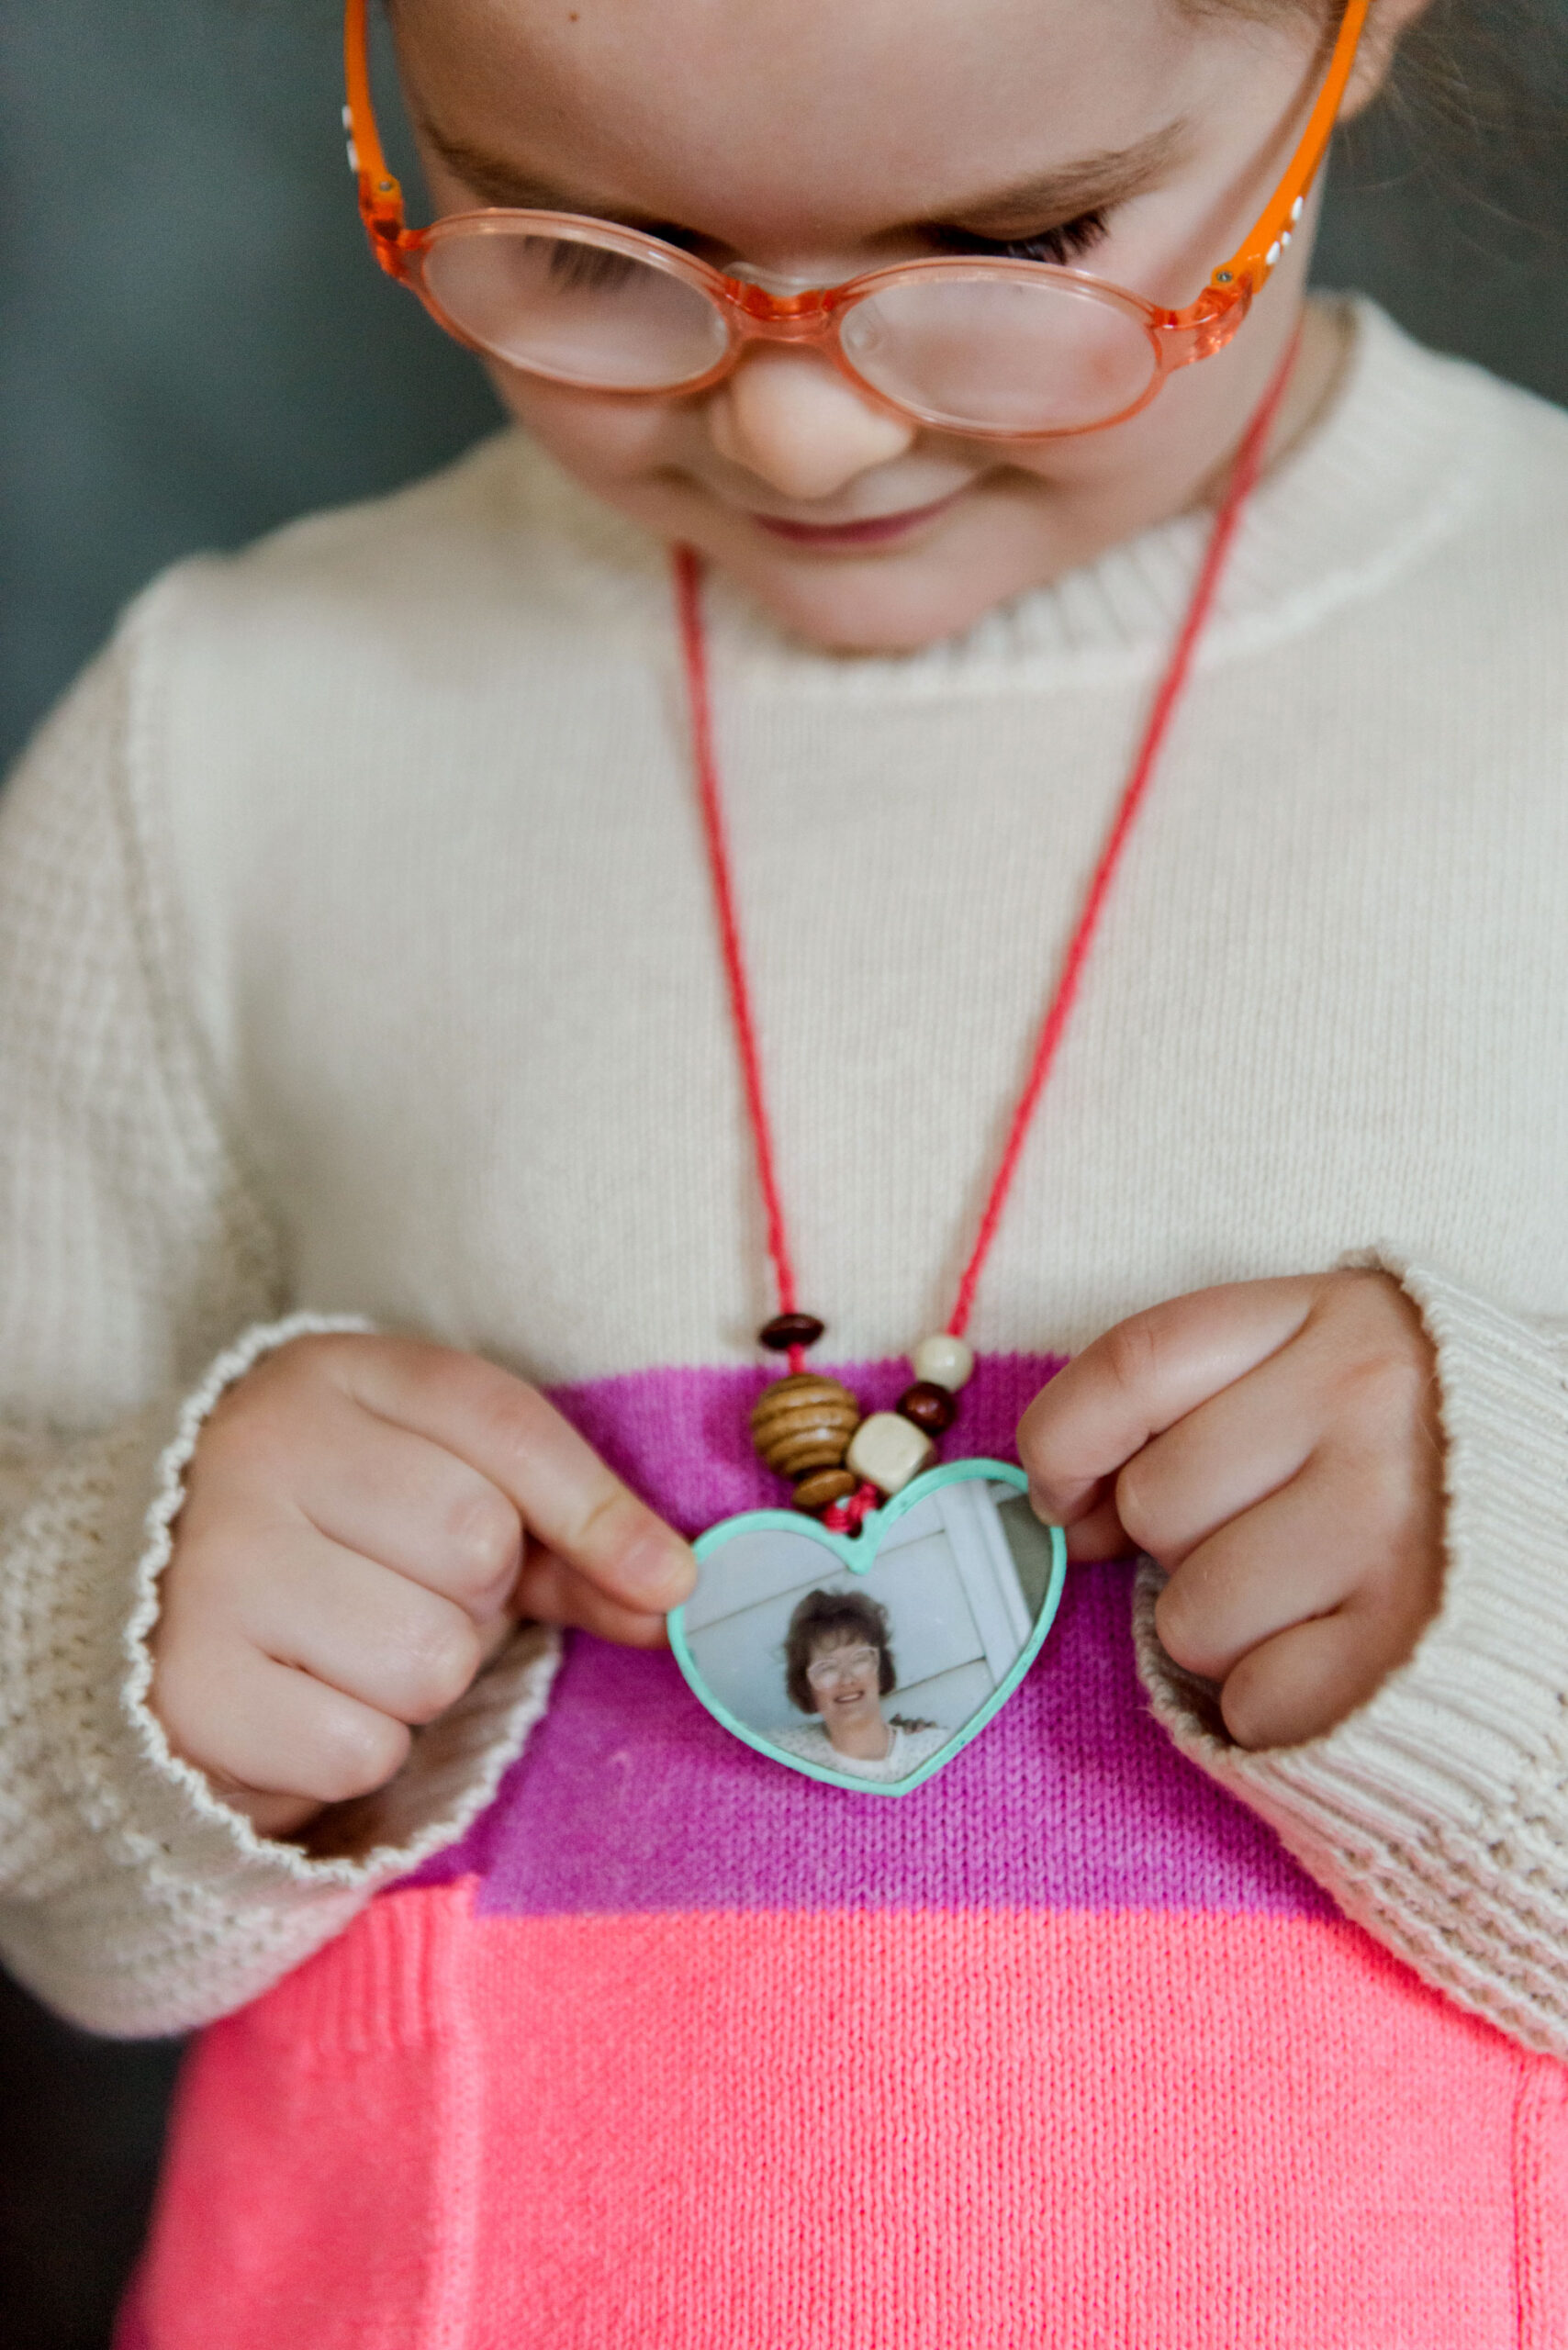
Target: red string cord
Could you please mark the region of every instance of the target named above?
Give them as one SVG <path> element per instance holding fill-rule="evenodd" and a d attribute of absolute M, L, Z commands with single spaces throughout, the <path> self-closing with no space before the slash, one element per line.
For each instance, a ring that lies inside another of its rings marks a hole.
<path fill-rule="evenodd" d="M 1070 938 L 1042 1024 L 946 1328 L 955 1337 L 963 1333 L 1020 1164 L 1033 1119 L 1061 1043 L 1107 901 L 1189 677 L 1197 644 L 1209 618 L 1245 505 L 1260 476 L 1269 437 L 1294 364 L 1300 337 L 1295 338 L 1247 431 L 1215 521 L 1184 621 L 1152 704 L 1143 736 Z M 673 561 L 700 803 L 717 910 L 725 969 L 767 1222 L 767 1246 L 774 1269 L 781 1313 L 796 1310 L 795 1282 L 762 1071 L 760 1048 L 741 941 L 736 898 L 713 735 L 711 689 L 700 594 L 702 565 L 693 549 L 678 546 Z M 791 1370 L 801 1370 L 805 1353 L 790 1349 Z"/>
<path fill-rule="evenodd" d="M 767 1225 L 767 1249 L 773 1265 L 780 1314 L 796 1311 L 796 1290 L 764 1082 L 759 1045 L 741 940 L 734 878 L 713 734 L 711 701 L 700 593 L 701 563 L 694 550 L 681 544 L 674 549 L 675 578 L 700 811 L 714 893 L 734 1026 L 737 1040 Z M 803 1369 L 804 1348 L 788 1350 L 791 1371 Z"/>

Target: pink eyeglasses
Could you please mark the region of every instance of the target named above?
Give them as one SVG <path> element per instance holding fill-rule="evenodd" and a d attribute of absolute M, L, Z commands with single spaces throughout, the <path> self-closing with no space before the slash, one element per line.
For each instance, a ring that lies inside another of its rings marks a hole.
<path fill-rule="evenodd" d="M 1370 0 L 1348 0 L 1324 82 L 1291 163 L 1255 226 L 1192 306 L 1172 311 L 1080 270 L 1030 260 L 933 257 L 875 270 L 836 285 L 779 297 L 653 236 L 584 216 L 541 210 L 490 208 L 447 216 L 423 230 L 408 228 L 401 187 L 387 167 L 375 123 L 369 80 L 365 0 L 346 0 L 347 129 L 365 230 L 384 270 L 410 285 L 437 322 L 458 341 L 524 373 L 578 390 L 650 397 L 696 395 L 722 381 L 754 341 L 818 349 L 860 390 L 894 413 L 965 436 L 1041 441 L 1103 428 L 1133 415 L 1153 398 L 1169 373 L 1225 348 L 1290 241 L 1327 145 L 1352 68 Z"/>

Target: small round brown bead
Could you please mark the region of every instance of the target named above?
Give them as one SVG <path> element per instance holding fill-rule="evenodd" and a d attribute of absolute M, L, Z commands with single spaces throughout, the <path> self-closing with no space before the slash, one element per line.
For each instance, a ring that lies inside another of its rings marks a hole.
<path fill-rule="evenodd" d="M 858 1489 L 858 1481 L 853 1473 L 840 1468 L 824 1468 L 812 1472 L 801 1478 L 795 1487 L 793 1500 L 795 1508 L 808 1512 L 821 1511 L 842 1500 L 846 1500 Z"/>
<path fill-rule="evenodd" d="M 897 1405 L 897 1412 L 930 1435 L 938 1436 L 950 1427 L 956 1418 L 958 1406 L 951 1393 L 935 1382 L 921 1381 L 907 1389 Z"/>
<path fill-rule="evenodd" d="M 758 1343 L 771 1352 L 785 1353 L 796 1347 L 810 1348 L 824 1335 L 825 1325 L 818 1319 L 807 1314 L 796 1312 L 778 1315 L 758 1331 Z"/>

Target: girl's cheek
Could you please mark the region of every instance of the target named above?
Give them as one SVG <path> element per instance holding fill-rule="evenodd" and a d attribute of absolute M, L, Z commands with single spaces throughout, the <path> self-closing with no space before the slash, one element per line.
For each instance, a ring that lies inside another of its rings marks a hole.
<path fill-rule="evenodd" d="M 655 400 L 631 400 L 556 387 L 494 365 L 488 370 L 498 393 L 510 414 L 586 485 L 609 493 L 673 462 L 689 430 L 683 404 Z"/>

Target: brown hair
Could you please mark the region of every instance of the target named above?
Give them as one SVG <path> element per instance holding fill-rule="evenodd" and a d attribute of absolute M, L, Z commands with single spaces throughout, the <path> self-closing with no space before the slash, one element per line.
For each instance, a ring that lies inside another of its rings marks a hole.
<path fill-rule="evenodd" d="M 879 1693 L 885 1697 L 897 1686 L 887 1610 L 868 1595 L 850 1592 L 834 1593 L 815 1589 L 798 1604 L 790 1618 L 785 1644 L 786 1691 L 791 1702 L 801 1713 L 813 1714 L 818 1711 L 806 1673 L 815 1652 L 822 1649 L 863 1642 L 877 1649 L 879 1657 Z"/>

